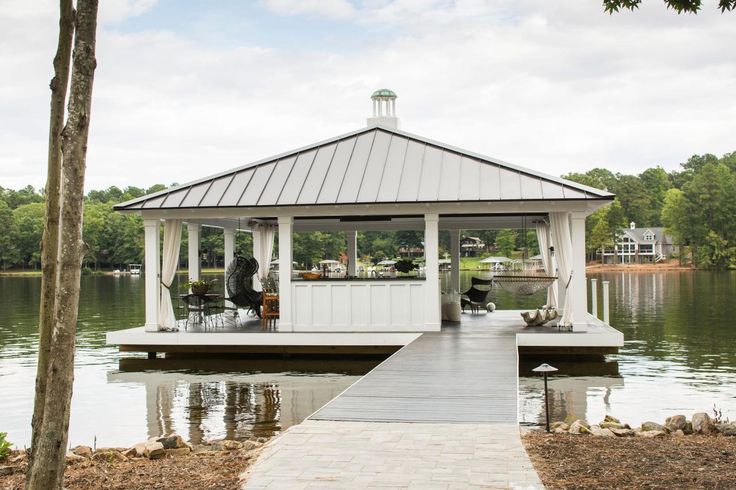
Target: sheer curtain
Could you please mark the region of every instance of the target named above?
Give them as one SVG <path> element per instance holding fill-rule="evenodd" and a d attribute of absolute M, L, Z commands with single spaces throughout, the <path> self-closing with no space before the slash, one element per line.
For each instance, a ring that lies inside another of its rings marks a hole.
<path fill-rule="evenodd" d="M 253 234 L 254 252 L 254 256 L 258 262 L 259 266 L 259 270 L 256 289 L 262 289 L 260 278 L 268 276 L 273 250 L 276 228 L 276 226 L 267 224 L 257 223 L 252 228 Z M 280 260 L 279 267 L 283 267 L 291 264 L 284 264 Z"/>
<path fill-rule="evenodd" d="M 535 223 L 540 252 L 545 272 L 548 275 L 553 275 L 556 273 L 551 254 L 549 249 L 550 245 L 550 235 L 549 224 L 545 221 L 540 220 Z M 558 281 L 554 281 L 547 289 L 547 297 L 546 304 L 548 307 L 555 308 L 557 307 L 557 293 Z"/>
<path fill-rule="evenodd" d="M 555 257 L 557 263 L 558 271 L 559 284 L 565 291 L 563 309 L 563 315 L 560 321 L 560 325 L 567 326 L 571 326 L 574 320 L 573 315 L 574 291 L 571 279 L 574 272 L 572 269 L 573 259 L 571 233 L 569 213 L 565 212 L 549 212 L 551 235 Z"/>
<path fill-rule="evenodd" d="M 161 272 L 161 281 L 159 311 L 159 328 L 172 328 L 176 327 L 176 320 L 171 299 L 170 288 L 175 277 L 178 266 L 181 240 L 182 224 L 181 220 L 176 220 L 166 219 L 164 225 L 163 256 L 163 262 Z"/>

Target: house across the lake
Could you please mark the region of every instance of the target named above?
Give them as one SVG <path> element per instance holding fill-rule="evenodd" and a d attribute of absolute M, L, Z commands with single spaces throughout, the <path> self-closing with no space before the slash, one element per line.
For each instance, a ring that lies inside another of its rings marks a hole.
<path fill-rule="evenodd" d="M 381 89 L 372 95 L 373 112 L 366 127 L 116 205 L 116 211 L 141 215 L 145 230 L 145 324 L 140 327 L 108 333 L 107 341 L 125 351 L 180 353 L 317 353 L 392 352 L 428 332 L 463 328 L 463 317 L 476 325 L 513 335 L 518 349 L 556 349 L 608 353 L 623 345 L 622 334 L 589 313 L 585 261 L 585 218 L 614 199 L 613 194 L 399 130 L 395 93 Z M 535 228 L 545 269 L 542 274 L 494 278 L 493 285 L 520 294 L 547 291 L 538 302 L 561 313 L 551 326 L 527 327 L 519 312 L 499 303 L 494 313 L 485 308 L 487 298 L 478 298 L 471 314 L 460 315 L 460 258 L 463 250 L 475 251 L 485 245 L 478 239 L 461 239 L 462 231 L 522 228 Z M 423 266 L 412 271 L 357 270 L 358 231 L 411 231 L 422 235 Z M 202 226 L 223 230 L 225 263 L 230 264 L 216 292 L 178 291 L 174 283 L 184 225 L 188 236 L 188 277 L 193 282 L 200 278 L 200 238 Z M 295 233 L 332 232 L 345 236 L 346 270 L 338 278 L 321 270 L 295 271 L 291 241 Z M 441 278 L 439 238 L 441 233 L 450 240 L 449 269 Z M 253 250 L 236 250 L 236 234 L 251 233 Z M 456 307 L 462 321 L 453 324 L 441 314 Z M 266 279 L 272 260 L 278 259 L 278 271 Z M 256 311 L 267 317 L 263 322 L 247 313 Z M 187 302 L 181 309 L 174 308 L 181 298 Z"/>
<path fill-rule="evenodd" d="M 460 244 L 462 255 L 466 257 L 474 257 L 478 255 L 486 249 L 486 244 L 479 237 L 467 236 L 463 236 L 460 240 Z"/>
<path fill-rule="evenodd" d="M 628 228 L 621 229 L 618 236 L 618 240 L 614 248 L 606 248 L 602 250 L 603 263 L 656 263 L 668 259 L 674 254 L 678 252 L 678 248 L 674 243 L 673 237 L 666 234 L 664 227 L 637 227 L 635 222 L 631 222 Z"/>

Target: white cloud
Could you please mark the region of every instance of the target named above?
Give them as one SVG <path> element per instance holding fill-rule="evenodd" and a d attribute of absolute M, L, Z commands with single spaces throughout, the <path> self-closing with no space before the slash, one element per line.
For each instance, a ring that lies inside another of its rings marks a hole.
<path fill-rule="evenodd" d="M 100 22 L 107 23 L 117 22 L 140 15 L 149 11 L 155 7 L 159 0 L 104 0 L 100 2 L 99 15 Z"/>
<path fill-rule="evenodd" d="M 306 49 L 295 44 L 288 49 L 237 43 L 232 47 L 202 44 L 181 34 L 161 31 L 123 33 L 101 26 L 88 159 L 88 188 L 186 181 L 358 128 L 363 125 L 370 109 L 369 94 L 376 88 L 387 86 L 399 93 L 398 110 L 405 130 L 554 174 L 600 166 L 623 172 L 637 172 L 650 165 L 663 164 L 671 168 L 694 153 L 735 151 L 736 100 L 733 96 L 736 62 L 729 49 L 736 44 L 733 13 L 722 15 L 707 7 L 697 16 L 677 16 L 657 2 L 646 3 L 638 12 L 609 16 L 599 4 L 573 0 L 504 2 L 403 0 L 362 2 L 356 6 L 351 26 L 375 37 L 350 49 Z M 0 39 L 0 71 L 15 74 L 0 86 L 0 185 L 13 187 L 44 182 L 49 83 L 57 20 L 46 12 L 11 17 L 0 13 L 0 30 L 11 34 Z M 316 2 L 295 15 L 336 17 L 335 12 L 320 11 Z M 134 2 L 120 12 L 133 16 L 148 4 Z"/>
<path fill-rule="evenodd" d="M 345 19 L 353 17 L 356 13 L 355 9 L 347 0 L 263 0 L 264 5 L 269 9 L 277 14 L 293 16 L 296 15 L 307 15 L 320 17 L 324 17 L 330 19 Z"/>

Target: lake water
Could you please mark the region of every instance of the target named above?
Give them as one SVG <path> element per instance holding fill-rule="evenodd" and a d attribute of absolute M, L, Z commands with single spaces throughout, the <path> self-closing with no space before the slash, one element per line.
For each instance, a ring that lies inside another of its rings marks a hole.
<path fill-rule="evenodd" d="M 105 332 L 143 324 L 143 279 L 137 277 L 83 276 L 70 439 L 71 444 L 90 444 L 96 439 L 98 446 L 128 445 L 163 432 L 177 431 L 195 443 L 209 438 L 270 436 L 304 419 L 372 368 L 379 360 L 288 361 L 269 359 L 202 361 L 171 361 L 164 370 L 146 370 L 147 362 L 139 356 L 119 353 L 105 343 Z M 736 415 L 736 330 L 733 324 L 736 312 L 736 273 L 668 272 L 664 273 L 609 273 L 596 276 L 611 282 L 611 322 L 626 336 L 626 345 L 617 356 L 608 356 L 606 362 L 552 361 L 561 371 L 550 383 L 552 412 L 556 420 L 572 414 L 596 421 L 609 412 L 635 424 L 645 420 L 661 421 L 666 415 L 711 409 L 715 405 L 733 419 Z M 29 442 L 37 340 L 36 324 L 40 278 L 0 277 L 3 305 L 0 316 L 0 431 L 8 432 L 8 439 L 21 446 Z M 544 416 L 541 380 L 529 372 L 540 360 L 523 363 L 520 368 L 520 421 L 525 424 L 540 424 Z M 542 301 L 542 296 L 517 297 L 498 290 L 494 298 L 499 307 L 513 309 L 534 307 Z M 469 282 L 470 273 L 463 273 L 463 284 Z"/>

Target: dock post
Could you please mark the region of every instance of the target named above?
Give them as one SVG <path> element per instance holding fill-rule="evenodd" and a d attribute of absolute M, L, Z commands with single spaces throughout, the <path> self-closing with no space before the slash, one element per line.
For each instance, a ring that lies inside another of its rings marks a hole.
<path fill-rule="evenodd" d="M 610 321 L 609 298 L 609 281 L 602 281 L 603 297 L 603 319 L 604 323 L 610 325 Z"/>
<path fill-rule="evenodd" d="M 594 317 L 598 318 L 598 309 L 597 286 L 597 278 L 591 278 L 591 302 L 592 300 L 591 308 L 591 312 Z"/>

